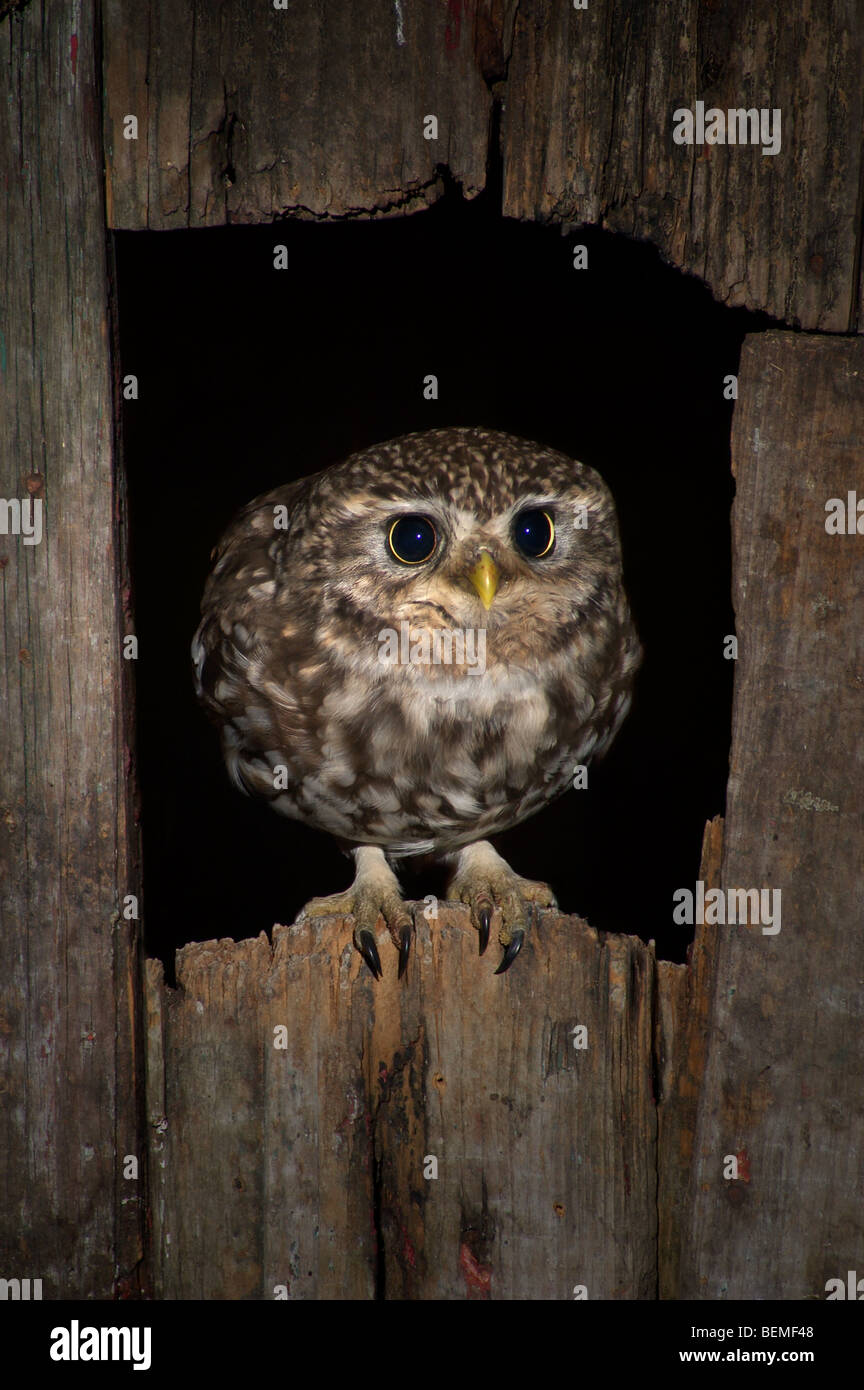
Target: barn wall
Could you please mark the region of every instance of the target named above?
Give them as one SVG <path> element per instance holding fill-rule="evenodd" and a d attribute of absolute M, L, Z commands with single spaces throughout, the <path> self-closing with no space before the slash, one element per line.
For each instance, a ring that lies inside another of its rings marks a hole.
<path fill-rule="evenodd" d="M 864 593 L 861 582 L 863 534 L 828 533 L 826 503 L 839 498 L 847 512 L 850 493 L 864 498 L 864 342 L 771 333 L 745 340 L 732 443 L 737 487 L 733 515 L 734 600 L 739 641 L 721 887 L 779 891 L 780 928 L 716 926 L 716 981 L 707 1017 L 707 1050 L 697 1109 L 690 1181 L 682 1227 L 680 1298 L 824 1298 L 827 1281 L 859 1267 L 864 1236 L 864 1184 L 860 1158 L 864 1145 L 864 986 L 860 930 L 864 914 Z M 723 1178 L 725 1156 L 738 1156 L 738 1179 Z"/>
<path fill-rule="evenodd" d="M 41 508 L 43 535 L 34 545 L 21 534 L 0 534 L 0 582 L 3 599 L 0 744 L 0 1010 L 3 1140 L 0 1146 L 0 1277 L 42 1279 L 43 1298 L 106 1297 L 136 1290 L 142 1249 L 142 1181 L 123 1178 L 124 1155 L 144 1163 L 138 1127 L 140 1065 L 135 1050 L 137 924 L 120 917 L 122 896 L 137 893 L 127 775 L 131 756 L 121 716 L 121 632 L 128 629 L 122 610 L 118 521 L 123 498 L 114 480 L 105 218 L 98 171 L 102 162 L 95 5 L 86 0 L 74 6 L 28 6 L 0 20 L 0 48 L 6 97 L 0 104 L 0 283 L 4 290 L 0 328 L 0 496 L 33 500 Z"/>
<path fill-rule="evenodd" d="M 861 535 L 826 531 L 829 499 L 842 501 L 844 513 L 860 481 L 864 444 L 864 342 L 772 332 L 745 340 L 731 443 L 737 493 L 733 513 L 733 588 L 738 646 L 726 818 L 709 827 L 700 875 L 706 890 L 757 889 L 780 922 L 730 923 L 725 899 L 723 925 L 698 924 L 688 968 L 658 964 L 658 1065 L 660 1080 L 660 1297 L 717 1300 L 821 1299 L 830 1279 L 846 1280 L 864 1240 L 862 1192 L 864 1017 L 860 925 L 864 911 L 862 788 L 864 769 L 864 603 L 861 587 Z"/>
<path fill-rule="evenodd" d="M 864 11 L 855 0 L 803 0 L 790 8 L 768 0 L 679 1 L 651 6 L 639 0 L 591 0 L 583 11 L 557 0 L 460 0 L 456 3 L 344 4 L 339 0 L 293 0 L 287 10 L 251 9 L 241 0 L 206 7 L 187 0 L 106 0 L 104 7 L 106 96 L 105 127 L 110 225 L 124 229 L 194 227 L 294 216 L 312 218 L 400 214 L 433 201 L 444 191 L 443 165 L 469 198 L 485 186 L 493 101 L 500 103 L 505 216 L 571 224 L 596 223 L 653 241 L 675 264 L 704 278 L 721 301 L 767 312 L 788 323 L 829 332 L 860 331 L 861 189 L 864 176 Z M 765 156 L 762 145 L 675 144 L 672 113 L 699 102 L 709 109 L 779 110 L 780 150 Z M 123 139 L 123 117 L 138 115 L 138 141 Z M 438 140 L 424 140 L 423 120 L 430 113 L 438 116 Z"/>
<path fill-rule="evenodd" d="M 177 990 L 165 989 L 159 964 L 148 962 L 148 1113 L 154 1187 L 154 1285 L 157 1296 L 176 1298 L 273 1298 L 280 1287 L 291 1299 L 570 1299 L 581 1285 L 589 1298 L 650 1299 L 657 1294 L 657 1120 L 652 1087 L 653 951 L 634 937 L 599 935 L 579 919 L 545 913 L 520 954 L 519 968 L 497 978 L 488 957 L 480 960 L 466 908 L 442 905 L 436 922 L 417 912 L 417 939 L 404 980 L 391 968 L 376 984 L 351 942 L 351 924 L 337 917 L 275 928 L 272 951 L 266 939 L 191 944 L 178 953 Z M 378 936 L 382 961 L 396 954 L 384 931 Z"/>
<path fill-rule="evenodd" d="M 771 0 L 681 0 L 647 5 L 638 0 L 591 0 L 583 11 L 554 0 L 526 0 L 520 6 L 509 73 L 505 124 L 505 213 L 514 217 L 597 223 L 653 241 L 674 264 L 705 279 L 720 301 L 766 312 L 787 323 L 830 332 L 860 331 L 861 190 L 864 152 L 864 10 L 856 0 L 798 0 L 790 6 Z M 674 112 L 701 101 L 707 110 L 780 110 L 778 153 L 763 155 L 763 145 L 677 144 L 672 137 Z"/>
<path fill-rule="evenodd" d="M 481 69 L 495 62 L 496 33 L 505 20 L 488 21 L 487 59 L 475 60 L 474 25 L 465 6 L 345 4 L 340 0 L 301 0 L 281 10 L 234 1 L 206 6 L 191 0 L 106 0 L 104 11 L 105 59 L 105 138 L 110 226 L 124 229 L 193 227 L 268 220 L 287 211 L 307 219 L 404 213 L 434 202 L 445 186 L 438 166 L 445 165 L 470 198 L 484 187 L 492 99 Z M 138 140 L 123 138 L 123 119 L 138 116 Z M 437 139 L 424 139 L 424 117 L 438 117 Z"/>
<path fill-rule="evenodd" d="M 849 0 L 776 12 L 767 0 L 732 6 L 549 5 L 542 0 L 391 7 L 302 0 L 287 14 L 239 4 L 103 2 L 104 112 L 94 2 L 0 9 L 7 101 L 0 116 L 5 304 L 0 349 L 3 496 L 43 501 L 44 537 L 0 536 L 6 723 L 0 726 L 0 978 L 7 1142 L 0 1148 L 0 1275 L 44 1278 L 46 1296 L 106 1297 L 138 1288 L 143 1187 L 122 1178 L 124 1154 L 141 1158 L 136 925 L 120 916 L 123 895 L 137 891 L 131 748 L 119 638 L 130 630 L 122 544 L 124 489 L 113 468 L 108 265 L 104 227 L 191 227 L 295 217 L 397 215 L 434 201 L 452 176 L 470 197 L 484 186 L 495 102 L 501 103 L 505 213 L 574 223 L 591 219 L 652 239 L 682 267 L 704 275 L 720 297 L 834 333 L 859 327 L 862 14 Z M 656 966 L 649 947 L 549 915 L 514 973 L 495 980 L 456 910 L 421 931 L 409 979 L 371 984 L 339 921 L 323 937 L 296 923 L 267 942 L 205 943 L 181 952 L 176 991 L 148 963 L 146 1024 L 155 1291 L 165 1296 L 266 1296 L 286 1282 L 298 1297 L 569 1297 L 579 1283 L 594 1297 L 647 1298 L 664 1297 L 817 1297 L 860 1251 L 860 987 L 854 928 L 860 920 L 861 609 L 857 539 L 824 532 L 824 501 L 854 488 L 861 454 L 861 350 L 856 342 L 777 334 L 747 343 L 735 419 L 737 676 L 729 813 L 706 837 L 705 882 L 782 890 L 783 930 L 701 929 L 689 967 Z M 667 108 L 701 100 L 782 108 L 782 153 L 674 146 Z M 422 139 L 425 114 L 439 116 L 438 143 Z M 122 119 L 137 114 L 139 140 L 123 140 Z M 571 1047 L 576 1024 L 587 1024 L 588 1049 Z M 738 1178 L 721 1177 L 727 1154 L 738 1157 Z M 439 1177 L 422 1177 L 427 1156 L 439 1159 Z"/>

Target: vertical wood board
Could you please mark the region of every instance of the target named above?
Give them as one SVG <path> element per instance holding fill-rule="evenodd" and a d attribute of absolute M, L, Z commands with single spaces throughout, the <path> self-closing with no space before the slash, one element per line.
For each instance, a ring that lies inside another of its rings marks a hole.
<path fill-rule="evenodd" d="M 178 991 L 166 990 L 151 962 L 148 994 L 152 1018 L 149 1096 L 157 1229 L 155 1286 L 162 1297 L 273 1297 L 279 1285 L 293 1298 L 478 1299 L 570 1299 L 577 1284 L 592 1298 L 647 1299 L 656 1296 L 656 1119 L 652 1088 L 653 953 L 633 937 L 601 937 L 577 919 L 545 912 L 512 971 L 496 978 L 489 956 L 479 960 L 466 909 L 444 904 L 431 925 L 418 911 L 415 948 L 405 980 L 397 980 L 395 951 L 384 931 L 379 938 L 385 978 L 376 984 L 351 944 L 349 927 L 337 917 L 275 928 L 272 956 L 266 940 L 191 944 L 178 955 Z M 582 1047 L 573 1029 L 587 1029 Z"/>
<path fill-rule="evenodd" d="M 201 227 L 233 222 L 264 222 L 285 214 L 310 218 L 393 215 L 432 204 L 445 189 L 439 165 L 472 197 L 484 186 L 492 99 L 487 81 L 504 71 L 503 36 L 512 4 L 484 3 L 476 7 L 414 4 L 345 4 L 338 0 L 295 0 L 283 9 L 231 0 L 215 5 L 193 0 L 104 0 L 105 140 L 109 226 L 123 229 Z M 437 117 L 437 139 L 424 137 L 426 117 Z M 125 138 L 127 116 L 137 117 L 137 139 Z"/>
<path fill-rule="evenodd" d="M 780 892 L 780 932 L 765 934 L 764 924 L 715 927 L 717 960 L 690 1192 L 686 1204 L 679 1298 L 824 1299 L 826 1282 L 858 1267 L 864 1234 L 864 1104 L 864 963 L 860 936 L 864 909 L 864 823 L 860 812 L 864 771 L 864 534 L 828 534 L 825 503 L 862 487 L 864 448 L 864 343 L 771 333 L 745 341 L 732 435 L 737 491 L 733 512 L 735 609 L 738 641 L 732 749 L 721 886 Z M 724 1160 L 737 1155 L 739 1178 L 723 1179 Z"/>
<path fill-rule="evenodd" d="M 0 1145 L 0 1275 L 9 1278 L 41 1278 L 44 1299 L 100 1297 L 137 1291 L 142 1250 L 143 1176 L 124 1178 L 124 1155 L 143 1161 L 138 1132 L 135 1027 L 137 925 L 120 917 L 121 898 L 135 893 L 128 784 L 131 753 L 125 740 L 121 695 L 121 567 L 117 528 L 122 495 L 113 478 L 111 384 L 95 5 L 84 0 L 72 6 L 27 6 L 0 21 L 5 99 L 0 108 L 0 283 L 3 293 L 0 339 L 1 497 L 15 505 L 0 543 L 0 591 L 3 603 L 0 744 L 0 1029 L 3 1141 Z M 42 538 L 30 545 L 20 529 L 21 501 L 41 508 Z"/>
<path fill-rule="evenodd" d="M 526 219 L 601 224 L 652 241 L 674 264 L 705 279 L 722 302 L 765 311 L 784 321 L 833 333 L 861 329 L 858 284 L 862 230 L 860 195 L 864 146 L 864 8 L 854 0 L 806 0 L 780 7 L 772 0 L 727 0 L 715 5 L 686 0 L 650 5 L 637 0 L 591 0 L 583 10 L 555 0 L 522 0 L 517 16 L 504 113 L 505 215 Z M 673 113 L 686 108 L 695 113 L 698 100 L 709 110 L 780 111 L 780 150 L 765 156 L 762 144 L 677 144 L 673 139 Z"/>

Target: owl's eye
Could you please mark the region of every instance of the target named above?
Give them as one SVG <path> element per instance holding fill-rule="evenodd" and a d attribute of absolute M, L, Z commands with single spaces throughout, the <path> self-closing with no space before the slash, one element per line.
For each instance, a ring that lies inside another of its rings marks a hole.
<path fill-rule="evenodd" d="M 391 525 L 388 536 L 388 543 L 393 556 L 402 563 L 411 565 L 421 563 L 430 558 L 436 547 L 437 539 L 434 527 L 428 519 L 420 515 L 408 514 L 397 518 Z"/>
<path fill-rule="evenodd" d="M 529 508 L 520 512 L 515 519 L 513 527 L 513 540 L 520 551 L 529 558 L 537 559 L 545 556 L 552 551 L 555 541 L 555 529 L 553 520 L 549 513 L 540 509 Z"/>

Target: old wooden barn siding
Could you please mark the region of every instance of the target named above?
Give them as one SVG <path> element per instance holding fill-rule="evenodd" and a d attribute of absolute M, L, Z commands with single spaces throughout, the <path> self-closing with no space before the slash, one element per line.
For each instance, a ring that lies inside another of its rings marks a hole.
<path fill-rule="evenodd" d="M 700 1095 L 683 1234 L 680 1298 L 804 1298 L 824 1296 L 826 1282 L 858 1267 L 864 1231 L 864 956 L 860 931 L 864 915 L 864 590 L 860 535 L 826 533 L 826 502 L 862 488 L 864 452 L 864 341 L 770 333 L 746 340 L 740 366 L 745 387 L 732 423 L 737 488 L 733 514 L 734 596 L 739 647 L 721 886 L 728 888 L 761 886 L 782 891 L 780 932 L 737 928 L 718 929 L 714 985 L 707 1025 L 707 1061 Z M 738 1155 L 740 1180 L 724 1182 L 721 1168 L 725 1154 Z"/>
<path fill-rule="evenodd" d="M 420 918 L 411 968 L 401 983 L 393 970 L 377 985 L 351 943 L 351 929 L 340 919 L 276 928 L 273 952 L 266 940 L 191 944 L 179 954 L 177 991 L 164 989 L 159 965 L 148 966 L 149 1112 L 154 1183 L 156 1292 L 165 1297 L 272 1297 L 280 1284 L 296 1298 L 424 1298 L 570 1299 L 577 1283 L 594 1299 L 656 1297 L 656 1112 L 652 1091 L 653 952 L 634 937 L 599 937 L 580 920 L 547 914 L 515 971 L 498 979 L 490 968 L 478 968 L 476 939 L 465 908 L 442 907 L 436 924 Z M 576 1049 L 576 1026 L 587 1028 L 586 1046 Z"/>
<path fill-rule="evenodd" d="M 599 222 L 632 235 L 650 238 L 674 264 L 705 279 L 721 302 L 764 310 L 790 324 L 837 333 L 860 330 L 861 183 L 864 154 L 864 15 L 857 0 L 799 0 L 784 6 L 769 0 L 681 0 L 670 4 L 590 3 L 583 12 L 552 0 L 520 3 L 508 85 L 505 158 L 505 212 L 511 216 L 568 222 Z M 673 111 L 701 102 L 706 108 L 780 110 L 780 152 L 763 157 L 761 146 L 679 145 L 671 139 Z"/>
<path fill-rule="evenodd" d="M 0 1042 L 3 1056 L 0 1158 L 0 1278 L 41 1278 L 43 1298 L 110 1297 L 115 1289 L 135 1288 L 142 1245 L 141 1183 L 123 1177 L 122 1155 L 142 1156 L 136 1050 L 137 924 L 121 917 L 122 898 L 137 891 L 132 850 L 130 748 L 123 721 L 121 634 L 130 629 L 124 610 L 121 543 L 122 479 L 114 470 L 109 311 L 95 5 L 86 0 L 74 7 L 33 5 L 0 20 L 4 99 L 0 105 L 0 423 L 0 497 L 40 499 L 45 533 L 35 546 L 12 534 L 0 535 L 0 582 L 3 598 L 0 751 Z"/>
<path fill-rule="evenodd" d="M 860 328 L 863 17 L 850 0 L 800 6 L 594 3 L 584 12 L 543 0 L 388 6 L 297 0 L 286 14 L 232 2 L 104 0 L 100 35 L 92 0 L 70 6 L 0 5 L 6 92 L 0 124 L 3 313 L 0 364 L 1 495 L 44 499 L 45 536 L 38 547 L 0 536 L 4 612 L 0 965 L 4 1065 L 0 1275 L 45 1278 L 45 1296 L 107 1296 L 139 1287 L 142 1185 L 122 1178 L 122 1155 L 149 1156 L 153 1291 L 165 1297 L 270 1297 L 281 1284 L 295 1297 L 568 1298 L 583 1283 L 591 1297 L 817 1297 L 861 1252 L 861 1044 L 861 609 L 857 539 L 824 533 L 824 501 L 861 484 L 861 341 L 769 335 L 747 342 L 735 418 L 735 600 L 740 643 L 728 819 L 709 828 L 702 875 L 707 884 L 782 888 L 783 930 L 699 930 L 690 967 L 667 965 L 633 937 L 601 938 L 579 921 L 547 915 L 520 972 L 476 975 L 475 942 L 450 908 L 421 937 L 408 981 L 371 984 L 339 923 L 322 936 L 298 924 L 263 940 L 186 947 L 172 992 L 152 962 L 138 994 L 136 925 L 120 915 L 124 895 L 138 892 L 124 675 L 123 477 L 113 465 L 107 226 L 168 228 L 297 217 L 397 215 L 435 200 L 451 176 L 469 197 L 483 188 L 496 102 L 501 108 L 505 213 L 572 224 L 591 219 L 653 240 L 681 267 L 703 275 L 719 297 L 835 334 Z M 672 110 L 705 103 L 783 109 L 781 154 L 673 145 Z M 147 1026 L 147 1107 L 139 1096 L 136 1029 Z M 722 1180 L 724 1155 L 739 1156 L 739 1180 Z M 422 138 L 426 114 L 439 117 L 438 142 Z M 139 140 L 123 140 L 125 116 L 138 116 Z M 588 1050 L 572 1047 L 576 1024 L 588 1027 Z"/>
<path fill-rule="evenodd" d="M 790 7 L 766 0 L 645 4 L 640 0 L 591 0 L 584 11 L 556 0 L 461 0 L 454 4 L 345 5 L 339 0 L 295 0 L 289 13 L 256 9 L 254 24 L 242 0 L 206 7 L 189 0 L 107 0 L 105 7 L 105 137 L 110 225 L 128 229 L 202 226 L 290 215 L 309 218 L 394 214 L 433 201 L 444 191 L 442 164 L 470 198 L 484 186 L 493 98 L 501 100 L 505 216 L 570 223 L 595 222 L 654 241 L 675 264 L 704 278 L 722 301 L 764 311 L 805 328 L 841 333 L 860 327 L 862 160 L 864 156 L 864 17 L 857 0 L 802 0 Z M 673 112 L 702 100 L 707 108 L 781 110 L 779 153 L 763 157 L 761 146 L 677 145 L 672 140 Z M 122 116 L 139 115 L 138 143 L 122 139 Z M 439 139 L 424 139 L 423 117 L 438 115 Z"/>

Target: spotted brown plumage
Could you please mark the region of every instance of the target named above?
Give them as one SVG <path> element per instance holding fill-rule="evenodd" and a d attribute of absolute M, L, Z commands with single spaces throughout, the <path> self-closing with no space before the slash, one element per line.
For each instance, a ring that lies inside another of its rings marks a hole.
<path fill-rule="evenodd" d="M 532 902 L 553 905 L 549 889 L 516 877 L 486 839 L 524 820 L 570 787 L 575 767 L 604 751 L 627 712 L 640 650 L 622 585 L 617 523 L 611 494 L 596 472 L 545 446 L 482 428 L 445 428 L 410 434 L 356 453 L 340 464 L 259 497 L 242 509 L 218 545 L 192 649 L 199 697 L 220 728 L 228 773 L 241 790 L 267 799 L 277 812 L 327 830 L 354 853 L 357 875 L 349 892 L 313 901 L 304 911 L 353 913 L 356 942 L 376 976 L 381 972 L 374 927 L 382 914 L 400 951 L 400 975 L 409 955 L 412 920 L 389 862 L 420 853 L 437 855 L 453 866 L 452 892 L 470 904 L 482 951 L 497 913 L 506 970 L 522 945 Z"/>

